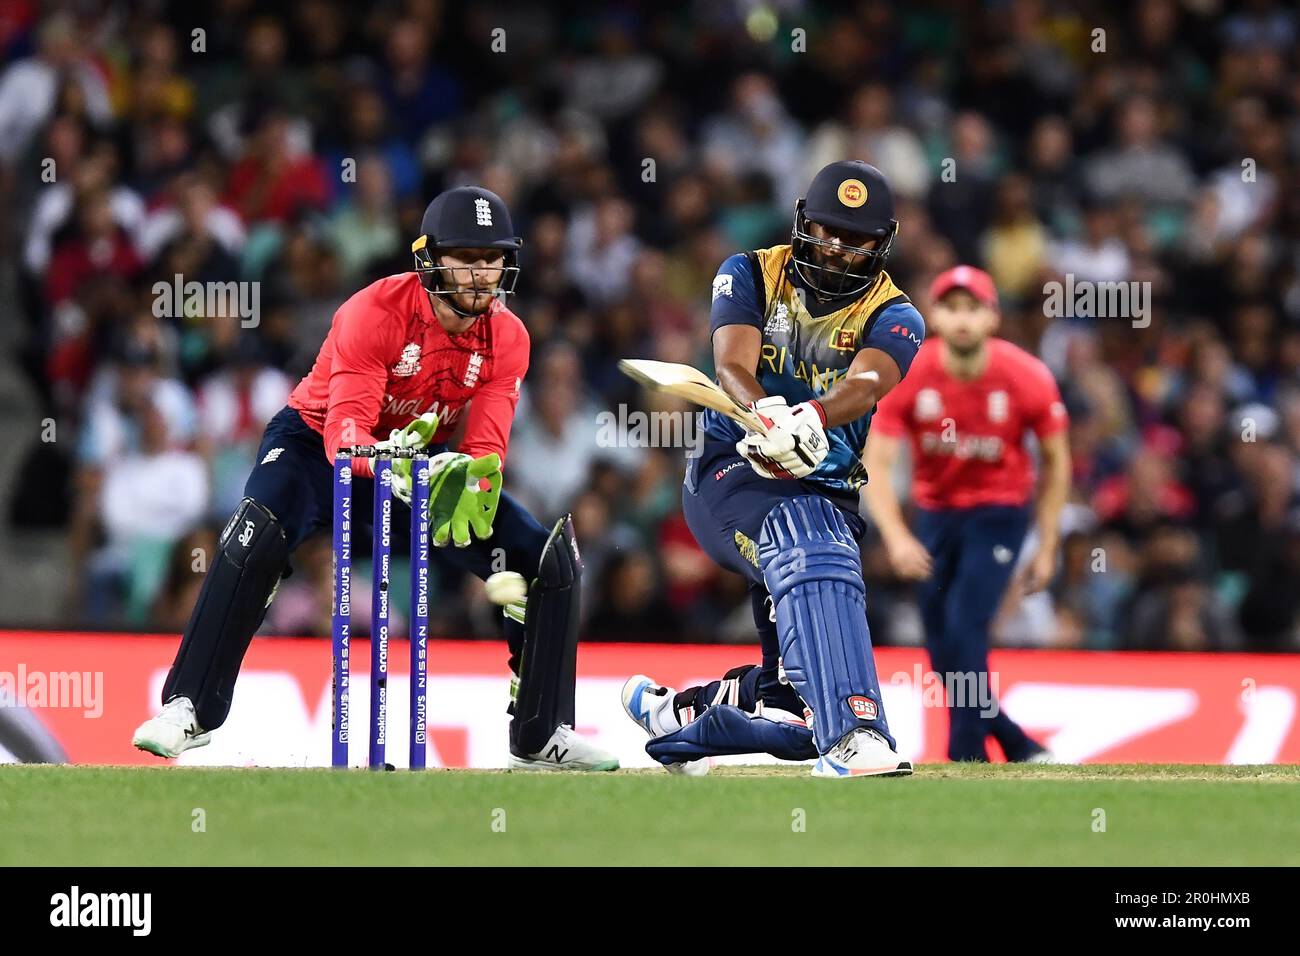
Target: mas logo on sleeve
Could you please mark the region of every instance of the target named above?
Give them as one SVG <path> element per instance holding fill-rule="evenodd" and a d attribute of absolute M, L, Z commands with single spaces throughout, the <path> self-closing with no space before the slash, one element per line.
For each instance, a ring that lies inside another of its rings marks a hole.
<path fill-rule="evenodd" d="M 889 330 L 891 334 L 897 335 L 908 339 L 912 342 L 919 348 L 921 344 L 921 340 L 914 331 L 904 324 L 899 323 L 891 326 Z"/>

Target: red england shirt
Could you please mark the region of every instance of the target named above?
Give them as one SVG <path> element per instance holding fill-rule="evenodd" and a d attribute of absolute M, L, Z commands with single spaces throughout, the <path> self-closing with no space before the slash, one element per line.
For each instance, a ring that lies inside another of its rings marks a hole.
<path fill-rule="evenodd" d="M 987 342 L 988 358 L 983 374 L 970 381 L 957 380 L 942 367 L 942 342 L 930 339 L 921 347 L 906 377 L 881 402 L 871 423 L 872 430 L 909 440 L 913 460 L 912 497 L 917 504 L 928 509 L 968 508 L 986 505 L 1024 505 L 1033 494 L 1035 477 L 1031 460 L 1023 442 L 1031 430 L 1040 440 L 1063 430 L 1069 423 L 1056 383 L 1047 367 L 1037 358 L 1005 340 L 993 338 Z"/>
<path fill-rule="evenodd" d="M 311 371 L 293 391 L 288 402 L 324 439 L 326 455 L 332 461 L 339 447 L 387 439 L 391 430 L 402 427 L 431 410 L 441 417 L 433 443 L 447 442 L 465 415 L 465 431 L 457 450 L 474 458 L 494 451 L 505 461 L 510 429 L 529 361 L 529 336 L 521 320 L 498 300 L 464 333 L 449 336 L 438 321 L 416 272 L 382 278 L 356 293 L 339 308 Z M 354 474 L 373 477 L 370 459 L 353 459 Z"/>

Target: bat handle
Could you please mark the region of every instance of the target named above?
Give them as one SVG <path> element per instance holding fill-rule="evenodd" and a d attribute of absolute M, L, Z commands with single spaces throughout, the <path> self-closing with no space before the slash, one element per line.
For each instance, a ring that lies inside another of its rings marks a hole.
<path fill-rule="evenodd" d="M 768 425 L 760 415 L 749 406 L 741 403 L 732 397 L 733 403 L 743 412 L 743 416 L 738 416 L 739 421 L 750 431 L 763 435 L 768 435 Z"/>

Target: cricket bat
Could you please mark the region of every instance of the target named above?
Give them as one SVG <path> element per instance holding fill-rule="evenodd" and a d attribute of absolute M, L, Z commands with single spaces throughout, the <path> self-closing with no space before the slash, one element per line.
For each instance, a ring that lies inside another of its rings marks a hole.
<path fill-rule="evenodd" d="M 760 417 L 729 394 L 706 375 L 689 365 L 640 359 L 623 359 L 618 362 L 620 371 L 649 389 L 673 395 L 718 412 L 732 419 L 751 431 L 766 435 L 767 429 Z"/>

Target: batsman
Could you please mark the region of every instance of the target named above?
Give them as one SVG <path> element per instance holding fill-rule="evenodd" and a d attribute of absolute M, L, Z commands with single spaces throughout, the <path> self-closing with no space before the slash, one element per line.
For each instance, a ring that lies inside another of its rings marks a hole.
<path fill-rule="evenodd" d="M 888 184 L 880 171 L 861 161 L 840 161 L 822 168 L 796 206 L 790 243 L 738 254 L 724 261 L 713 282 L 711 320 L 713 356 L 719 385 L 762 417 L 767 433 L 747 433 L 731 419 L 708 410 L 704 414 L 706 439 L 701 454 L 688 460 L 683 492 L 683 512 L 699 545 L 719 564 L 746 577 L 763 653 L 762 664 L 739 667 L 709 684 L 677 692 L 638 674 L 625 683 L 622 697 L 626 712 L 652 736 L 646 750 L 670 770 L 689 773 L 707 769 L 706 756 L 765 752 L 787 759 L 817 759 L 812 774 L 829 778 L 911 774 L 911 763 L 900 758 L 886 719 L 868 628 L 859 541 L 867 528 L 859 513 L 859 489 L 866 477 L 859 458 L 875 405 L 905 375 L 924 338 L 923 318 L 883 269 L 899 231 Z"/>
<path fill-rule="evenodd" d="M 267 427 L 241 503 L 226 525 L 163 690 L 161 712 L 136 729 L 134 746 L 166 758 L 206 744 L 228 716 L 242 660 L 300 543 L 332 522 L 333 462 L 338 449 L 372 444 L 379 450 L 424 449 L 430 456 L 434 559 L 485 578 L 503 570 L 520 577 L 520 597 L 504 607 L 512 673 L 508 767 L 514 770 L 616 770 L 618 761 L 574 732 L 576 651 L 582 565 L 569 515 L 546 529 L 500 486 L 510 430 L 529 363 L 529 336 L 521 320 L 504 304 L 517 283 L 519 239 L 504 201 L 489 190 L 468 185 L 441 193 L 429 204 L 413 247 L 415 270 L 377 280 L 351 297 L 338 310 L 313 367 Z M 352 457 L 355 515 L 368 515 L 374 475 L 371 458 Z M 393 495 L 411 502 L 411 458 L 394 458 Z M 462 434 L 455 452 L 447 447 L 455 434 Z"/>

